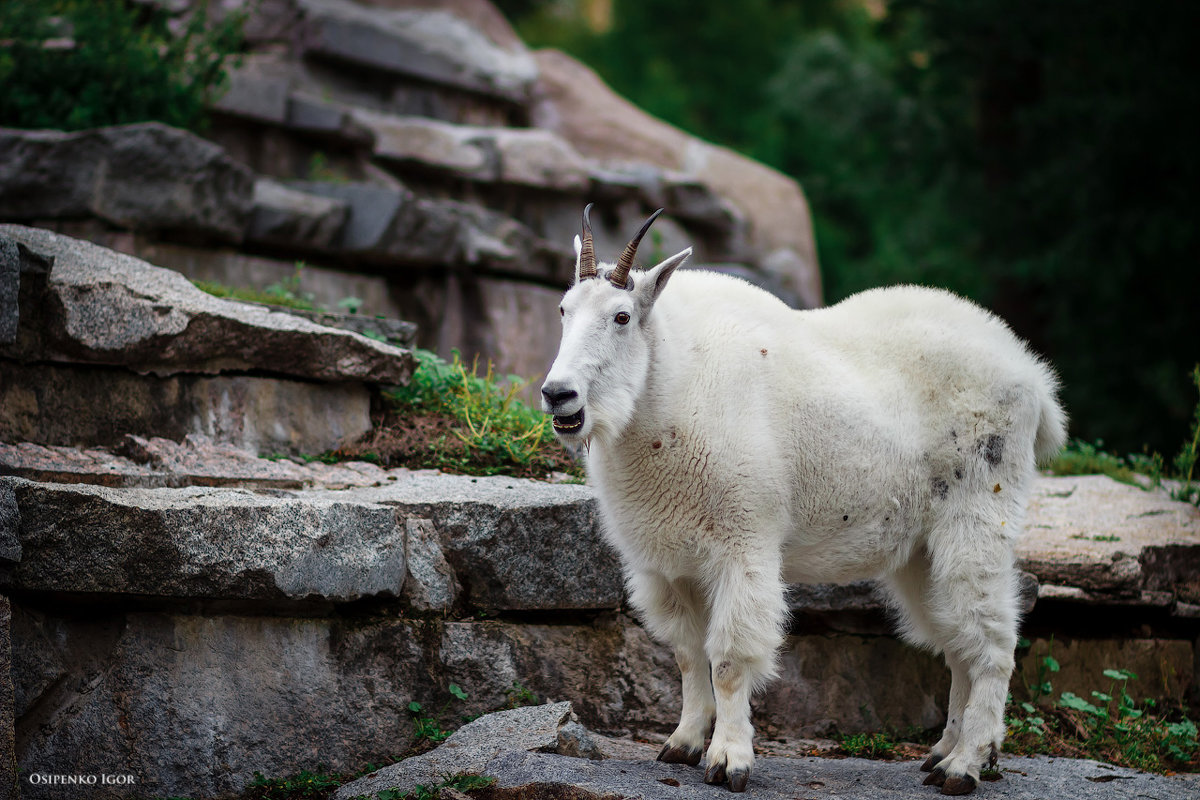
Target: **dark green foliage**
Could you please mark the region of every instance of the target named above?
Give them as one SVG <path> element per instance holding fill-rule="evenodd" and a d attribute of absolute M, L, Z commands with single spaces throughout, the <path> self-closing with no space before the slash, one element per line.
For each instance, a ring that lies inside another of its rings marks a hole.
<path fill-rule="evenodd" d="M 1073 434 L 1090 442 L 1102 437 L 1120 452 L 1173 452 L 1193 408 L 1185 372 L 1197 358 L 1200 237 L 1200 149 L 1195 145 L 1200 99 L 1194 31 L 1200 28 L 1200 4 L 1181 2 L 1153 5 L 1127 0 L 1040 2 L 1030 0 L 896 0 L 888 4 L 757 0 L 743 4 L 670 0 L 614 0 L 612 30 L 594 32 L 554 1 L 502 0 L 531 44 L 563 47 L 597 69 L 612 87 L 644 108 L 699 135 L 737 148 L 799 178 L 810 200 L 828 303 L 868 286 L 907 282 L 945 286 L 997 310 L 1060 369 Z"/>
<path fill-rule="evenodd" d="M 0 126 L 72 130 L 152 120 L 195 130 L 206 122 L 206 103 L 224 86 L 226 60 L 240 45 L 241 16 L 227 15 L 218 24 L 209 25 L 203 9 L 191 17 L 178 37 L 168 31 L 165 15 L 153 7 L 114 0 L 9 0 L 0 5 L 0 84 Z"/>

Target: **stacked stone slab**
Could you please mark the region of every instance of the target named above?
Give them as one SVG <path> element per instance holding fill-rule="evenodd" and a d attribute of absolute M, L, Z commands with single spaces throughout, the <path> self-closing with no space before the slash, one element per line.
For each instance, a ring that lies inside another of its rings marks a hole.
<path fill-rule="evenodd" d="M 207 139 L 152 123 L 78 132 L 0 130 L 0 220 L 37 225 L 102 244 L 201 279 L 258 288 L 290 276 L 302 260 L 301 287 L 330 309 L 346 298 L 360 298 L 364 313 L 412 320 L 420 325 L 420 344 L 448 356 L 451 348 L 494 360 L 500 373 L 534 377 L 546 371 L 557 338 L 556 301 L 572 274 L 572 237 L 578 233 L 582 206 L 594 200 L 598 252 L 614 254 L 652 209 L 668 209 L 656 226 L 655 253 L 695 246 L 696 262 L 744 276 L 800 307 L 820 305 L 821 289 L 807 205 L 796 182 L 747 158 L 699 140 L 625 103 L 582 65 L 559 53 L 531 53 L 488 0 L 396 4 L 348 0 L 274 0 L 253 4 L 223 3 L 217 13 L 242 6 L 249 52 L 231 72 L 229 88 L 215 103 Z M 197 2 L 159 2 L 177 21 L 189 15 Z"/>
<path fill-rule="evenodd" d="M 410 351 L 349 331 L 329 327 L 265 307 L 223 301 L 200 291 L 181 275 L 85 242 L 34 228 L 0 224 L 0 242 L 19 284 L 4 324 L 14 333 L 0 348 L 0 440 L 51 445 L 115 445 L 127 434 L 181 438 L 197 433 L 257 451 L 320 453 L 369 431 L 372 387 L 406 383 L 415 363 Z"/>

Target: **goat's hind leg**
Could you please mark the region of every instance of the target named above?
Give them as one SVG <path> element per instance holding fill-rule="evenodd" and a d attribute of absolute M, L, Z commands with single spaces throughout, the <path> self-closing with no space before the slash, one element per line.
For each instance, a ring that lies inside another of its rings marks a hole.
<path fill-rule="evenodd" d="M 685 580 L 670 581 L 657 574 L 645 573 L 632 577 L 629 582 L 632 603 L 641 613 L 642 620 L 652 635 L 672 645 L 682 681 L 682 710 L 679 724 L 658 755 L 658 761 L 698 765 L 703 755 L 705 740 L 712 730 L 715 711 L 715 704 L 704 645 L 707 615 L 705 598 L 695 585 Z"/>
<path fill-rule="evenodd" d="M 930 562 L 928 554 L 922 546 L 904 566 L 884 579 L 899 619 L 901 636 L 911 644 L 938 652 L 942 650 L 928 607 L 930 599 Z M 952 751 L 959 740 L 965 708 L 970 690 L 970 680 L 965 664 L 946 653 L 947 665 L 950 669 L 952 678 L 945 729 L 939 741 L 931 747 L 929 756 L 921 766 L 921 771 L 930 772 Z"/>
<path fill-rule="evenodd" d="M 970 538 L 959 537 L 955 545 L 940 548 L 931 541 L 933 557 L 929 610 L 956 684 L 962 683 L 960 676 L 965 674 L 965 699 L 958 737 L 952 749 L 937 763 L 926 782 L 941 785 L 943 794 L 957 795 L 972 792 L 978 783 L 981 765 L 996 762 L 1005 733 L 1003 710 L 1013 668 L 1017 629 L 1017 578 L 1008 531 L 988 530 L 987 519 L 976 519 Z"/>

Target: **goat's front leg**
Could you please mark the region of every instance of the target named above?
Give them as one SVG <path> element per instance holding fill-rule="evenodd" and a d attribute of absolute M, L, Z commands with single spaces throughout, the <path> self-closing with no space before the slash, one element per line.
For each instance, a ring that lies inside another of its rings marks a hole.
<path fill-rule="evenodd" d="M 708 662 L 704 647 L 707 618 L 706 600 L 695 584 L 685 578 L 671 581 L 656 573 L 641 573 L 630 576 L 628 581 L 632 605 L 639 611 L 643 622 L 652 635 L 672 645 L 682 680 L 682 710 L 679 724 L 658 755 L 658 760 L 670 763 L 684 763 L 695 766 L 702 758 L 706 738 L 712 729 L 715 707 Z"/>
<path fill-rule="evenodd" d="M 724 563 L 710 590 L 710 619 L 706 650 L 712 666 L 712 680 L 716 703 L 716 722 L 707 756 L 706 783 L 727 784 L 733 792 L 744 792 L 753 763 L 753 727 L 750 720 L 750 695 L 775 675 L 775 662 L 786 617 L 786 607 L 778 557 L 759 557 L 740 554 Z"/>

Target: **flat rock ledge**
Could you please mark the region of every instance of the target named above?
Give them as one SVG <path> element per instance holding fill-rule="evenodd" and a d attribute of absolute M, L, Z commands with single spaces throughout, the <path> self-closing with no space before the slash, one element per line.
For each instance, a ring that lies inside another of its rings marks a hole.
<path fill-rule="evenodd" d="M 201 291 L 180 274 L 78 239 L 43 230 L 13 225 L 0 225 L 0 238 L 12 239 L 21 251 L 21 300 L 15 344 L 0 346 L 0 356 L 22 362 L 53 362 L 120 366 L 144 374 L 255 372 L 328 382 L 360 381 L 383 384 L 406 384 L 416 364 L 411 352 L 350 331 L 334 329 L 264 307 L 218 299 Z"/>
<path fill-rule="evenodd" d="M 655 762 L 653 749 L 592 734 L 575 719 L 569 702 L 492 713 L 467 724 L 434 751 L 391 765 L 343 786 L 334 800 L 354 800 L 378 797 L 381 792 L 411 793 L 417 786 L 435 787 L 456 775 L 480 775 L 496 779 L 489 788 L 472 792 L 474 798 L 515 800 L 522 798 L 585 800 L 619 798 L 655 800 L 679 800 L 683 798 L 728 798 L 728 789 L 703 783 L 703 768 Z M 1176 800 L 1196 797 L 1200 783 L 1194 776 L 1165 776 L 1143 773 L 1088 760 L 1009 756 L 1000 761 L 1001 780 L 982 784 L 974 796 L 1018 800 L 1070 797 L 1077 800 L 1140 797 Z M 878 800 L 885 798 L 941 797 L 935 787 L 923 787 L 917 761 L 879 761 L 759 755 L 748 790 L 756 797 L 770 800 L 837 797 L 846 800 Z"/>

